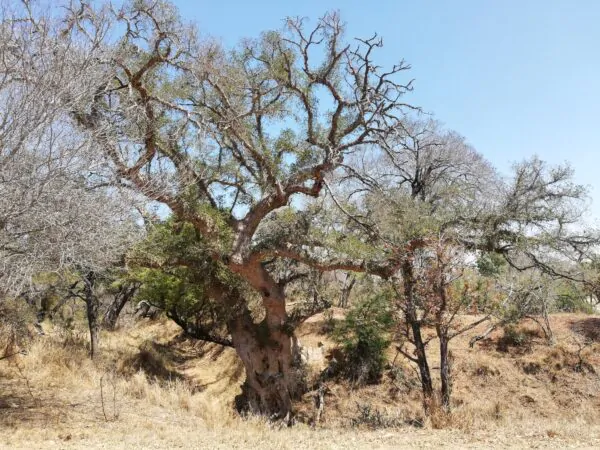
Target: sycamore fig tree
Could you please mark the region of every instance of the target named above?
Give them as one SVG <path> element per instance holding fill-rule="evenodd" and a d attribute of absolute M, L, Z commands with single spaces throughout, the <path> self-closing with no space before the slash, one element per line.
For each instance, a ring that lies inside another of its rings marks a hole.
<path fill-rule="evenodd" d="M 352 153 L 363 151 L 399 124 L 407 107 L 402 98 L 412 85 L 398 81 L 398 75 L 409 68 L 404 62 L 384 70 L 372 59 L 383 42 L 377 37 L 346 41 L 339 16 L 328 13 L 311 26 L 302 18 L 289 18 L 282 30 L 265 32 L 259 38 L 246 40 L 234 49 L 225 49 L 215 42 L 199 39 L 195 30 L 181 22 L 174 7 L 166 1 L 137 1 L 93 7 L 83 2 L 69 6 L 55 39 L 71 42 L 74 54 L 95 62 L 88 78 L 96 80 L 86 96 L 71 98 L 68 93 L 61 96 L 77 126 L 88 134 L 113 168 L 116 183 L 124 185 L 167 207 L 175 219 L 191 224 L 205 245 L 206 257 L 228 276 L 215 277 L 206 287 L 206 293 L 217 302 L 245 305 L 253 295 L 259 297 L 263 315 L 257 320 L 249 315 L 248 308 L 232 308 L 228 326 L 233 345 L 245 366 L 244 409 L 283 418 L 292 410 L 292 396 L 300 390 L 294 375 L 293 326 L 286 308 L 285 282 L 271 268 L 278 259 L 294 260 L 319 269 L 365 269 L 363 264 L 343 253 L 333 260 L 326 251 L 306 253 L 302 246 L 302 236 L 286 233 L 258 233 L 265 223 L 286 228 L 286 214 L 273 214 L 289 204 L 301 210 L 305 198 L 318 198 L 326 185 L 326 179 Z"/>

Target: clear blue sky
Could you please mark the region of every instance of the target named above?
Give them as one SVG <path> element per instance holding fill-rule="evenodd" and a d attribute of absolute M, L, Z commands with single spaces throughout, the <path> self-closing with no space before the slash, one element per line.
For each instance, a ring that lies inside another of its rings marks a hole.
<path fill-rule="evenodd" d="M 286 1 L 237 0 L 215 1 L 174 0 L 185 18 L 197 22 L 202 32 L 222 39 L 225 44 L 234 45 L 241 37 L 256 37 L 261 31 L 280 28 L 286 16 L 305 16 L 314 19 L 328 10 L 339 10 L 347 26 L 347 37 L 366 37 L 377 31 L 384 39 L 385 46 L 375 58 L 383 65 L 390 65 L 403 58 L 413 66 L 409 76 L 415 78 L 415 91 L 406 99 L 434 114 L 437 118 L 462 134 L 502 171 L 506 171 L 512 162 L 537 154 L 543 159 L 556 164 L 569 161 L 576 170 L 576 181 L 591 187 L 593 218 L 600 219 L 600 97 L 600 0 L 501 0 L 496 1 L 472 0 L 434 1 L 418 0 L 348 1 L 316 0 Z"/>

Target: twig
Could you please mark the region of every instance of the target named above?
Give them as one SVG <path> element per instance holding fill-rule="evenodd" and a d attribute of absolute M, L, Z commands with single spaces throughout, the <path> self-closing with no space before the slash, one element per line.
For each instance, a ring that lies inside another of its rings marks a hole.
<path fill-rule="evenodd" d="M 33 401 L 36 406 L 40 406 L 40 400 L 33 393 L 28 377 L 26 376 L 16 360 L 15 359 L 14 363 L 20 375 L 25 381 L 28 392 Z"/>
<path fill-rule="evenodd" d="M 10 358 L 17 355 L 25 355 L 27 354 L 25 350 L 19 350 L 21 351 L 7 355 L 3 355 L 5 356 L 0 357 L 0 360 L 2 360 Z"/>
<path fill-rule="evenodd" d="M 102 375 L 102 377 L 100 379 L 100 384 L 101 402 L 103 415 L 105 419 L 106 422 L 109 422 L 107 415 L 106 415 L 104 398 L 103 391 L 103 383 L 104 375 Z"/>

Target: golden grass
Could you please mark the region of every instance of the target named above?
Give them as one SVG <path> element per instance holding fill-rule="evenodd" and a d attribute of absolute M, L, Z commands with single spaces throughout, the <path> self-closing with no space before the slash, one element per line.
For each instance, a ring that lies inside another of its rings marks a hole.
<path fill-rule="evenodd" d="M 403 360 L 396 360 L 403 377 L 392 380 L 387 374 L 381 384 L 357 389 L 345 383 L 330 383 L 323 420 L 315 430 L 301 423 L 290 429 L 278 429 L 258 419 L 241 419 L 233 413 L 232 403 L 243 377 L 242 367 L 234 352 L 214 345 L 195 343 L 178 338 L 179 330 L 169 322 L 145 323 L 113 333 L 102 333 L 102 357 L 93 363 L 87 356 L 85 329 L 69 333 L 47 327 L 48 335 L 33 339 L 25 356 L 17 356 L 0 362 L 0 448 L 311 448 L 413 448 L 438 446 L 464 448 L 600 446 L 600 420 L 598 416 L 600 379 L 588 369 L 576 371 L 578 345 L 572 330 L 590 317 L 573 315 L 553 316 L 558 343 L 553 348 L 536 343 L 533 352 L 498 352 L 493 345 L 499 333 L 481 347 L 469 349 L 467 336 L 453 342 L 454 370 L 453 414 L 437 412 L 426 418 L 422 414 L 421 399 L 414 369 Z M 358 415 L 358 405 L 368 405 L 388 421 L 390 428 L 372 430 L 367 423 L 353 427 L 352 422 Z M 298 332 L 305 346 L 322 346 L 327 352 L 333 344 L 320 333 L 317 319 Z M 598 343 L 584 348 L 582 355 L 591 368 L 600 369 Z M 298 405 L 299 416 L 308 419 L 314 413 L 310 392 Z M 437 350 L 433 345 L 429 351 L 434 362 Z M 414 426 L 418 420 L 423 428 Z"/>

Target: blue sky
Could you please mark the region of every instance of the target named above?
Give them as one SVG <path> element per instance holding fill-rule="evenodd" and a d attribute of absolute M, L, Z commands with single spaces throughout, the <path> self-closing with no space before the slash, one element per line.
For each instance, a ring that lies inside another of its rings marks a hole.
<path fill-rule="evenodd" d="M 502 171 L 508 170 L 510 163 L 535 154 L 554 164 L 569 161 L 575 169 L 577 182 L 588 185 L 595 200 L 592 205 L 592 218 L 600 219 L 600 109 L 600 2 L 593 0 L 561 1 L 557 0 L 447 1 L 404 0 L 364 1 L 305 0 L 301 1 L 213 1 L 174 0 L 185 19 L 197 22 L 202 32 L 222 39 L 225 44 L 233 45 L 244 37 L 256 37 L 261 31 L 280 28 L 286 16 L 305 16 L 314 19 L 329 10 L 339 10 L 347 26 L 347 37 L 366 37 L 377 31 L 384 39 L 384 46 L 375 57 L 378 63 L 389 66 L 403 58 L 413 67 L 408 76 L 415 78 L 415 90 L 406 100 L 431 112 L 449 127 L 459 132 Z"/>

